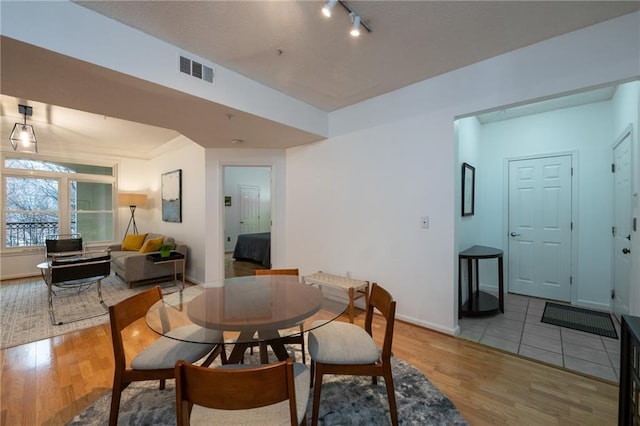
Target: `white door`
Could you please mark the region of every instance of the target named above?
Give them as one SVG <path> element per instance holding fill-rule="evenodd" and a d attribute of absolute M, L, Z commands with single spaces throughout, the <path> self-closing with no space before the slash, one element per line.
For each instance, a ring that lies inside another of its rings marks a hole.
<path fill-rule="evenodd" d="M 239 194 L 240 204 L 239 208 L 240 218 L 239 234 L 247 234 L 260 232 L 260 188 L 257 186 L 239 185 Z"/>
<path fill-rule="evenodd" d="M 631 181 L 631 133 L 627 132 L 613 148 L 614 163 L 613 167 L 614 175 L 614 221 L 612 229 L 613 243 L 613 312 L 619 317 L 623 314 L 629 314 L 630 287 L 631 253 L 632 210 L 631 203 L 632 192 Z"/>
<path fill-rule="evenodd" d="M 509 161 L 508 202 L 508 269 L 508 288 L 510 292 L 531 296 L 569 302 L 571 298 L 571 230 L 572 168 L 570 155 L 555 156 Z"/>

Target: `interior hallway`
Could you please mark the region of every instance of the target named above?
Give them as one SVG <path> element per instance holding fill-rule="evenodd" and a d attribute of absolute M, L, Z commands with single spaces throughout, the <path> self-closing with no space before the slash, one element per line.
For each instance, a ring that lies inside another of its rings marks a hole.
<path fill-rule="evenodd" d="M 620 324 L 614 319 L 618 339 L 614 339 L 541 322 L 546 300 L 514 294 L 505 293 L 505 312 L 487 317 L 465 317 L 459 320 L 461 332 L 459 337 L 533 359 L 617 383 L 619 379 L 620 347 Z"/>

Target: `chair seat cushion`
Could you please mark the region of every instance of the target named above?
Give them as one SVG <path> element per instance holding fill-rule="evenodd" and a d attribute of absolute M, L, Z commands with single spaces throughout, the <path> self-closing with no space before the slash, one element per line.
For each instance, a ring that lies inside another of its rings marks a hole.
<path fill-rule="evenodd" d="M 314 322 L 308 338 L 308 350 L 311 357 L 314 361 L 326 364 L 364 364 L 375 363 L 379 358 L 379 350 L 371 336 L 362 328 L 354 324 L 336 321 L 332 321 L 323 325 L 319 322 Z"/>
<path fill-rule="evenodd" d="M 131 369 L 143 370 L 173 368 L 178 360 L 184 360 L 191 363 L 195 362 L 207 355 L 215 346 L 215 344 L 193 343 L 183 340 L 203 341 L 202 336 L 206 335 L 209 342 L 221 341 L 222 337 L 222 332 L 207 329 L 194 325 L 187 326 L 178 328 L 167 333 L 167 337 L 161 337 L 138 354 L 131 362 Z"/>
<path fill-rule="evenodd" d="M 262 424 L 263 425 L 290 425 L 289 401 L 287 400 L 269 406 L 244 410 L 227 410 L 213 409 L 195 405 L 194 404 L 190 419 L 191 424 L 196 425 L 222 425 L 229 426 Z M 296 406 L 299 424 L 301 422 L 306 413 L 309 396 L 310 380 L 310 373 L 308 368 L 304 364 L 294 363 L 295 388 L 296 396 Z M 226 364 L 218 368 L 233 369 L 240 369 L 244 368 L 255 367 L 255 365 L 243 364 Z"/>

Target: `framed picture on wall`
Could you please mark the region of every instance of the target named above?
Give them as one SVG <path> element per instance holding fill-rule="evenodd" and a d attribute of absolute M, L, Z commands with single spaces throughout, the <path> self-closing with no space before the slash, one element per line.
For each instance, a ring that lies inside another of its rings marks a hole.
<path fill-rule="evenodd" d="M 462 163 L 462 216 L 470 216 L 474 215 L 475 187 L 475 168 L 467 163 Z"/>
<path fill-rule="evenodd" d="M 162 174 L 161 179 L 162 203 L 162 220 L 166 222 L 176 222 L 181 223 L 182 221 L 181 211 L 182 203 L 181 191 L 182 173 L 181 169 Z"/>

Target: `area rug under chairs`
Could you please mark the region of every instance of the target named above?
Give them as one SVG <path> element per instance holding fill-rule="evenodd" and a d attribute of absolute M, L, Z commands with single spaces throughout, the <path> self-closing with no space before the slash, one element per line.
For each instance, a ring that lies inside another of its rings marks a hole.
<path fill-rule="evenodd" d="M 377 385 L 372 385 L 370 378 L 342 376 L 326 376 L 323 385 L 319 424 L 323 426 L 336 425 L 344 426 L 351 425 L 373 426 L 390 424 L 386 391 L 383 381 L 379 380 Z M 417 369 L 404 361 L 392 358 L 392 364 L 398 409 L 399 423 L 403 425 L 466 425 L 466 422 L 449 399 L 444 395 Z M 174 380 L 169 380 L 164 391 L 159 390 L 157 381 L 133 383 L 123 391 L 118 425 L 175 425 L 175 395 Z M 68 426 L 108 425 L 109 409 L 111 395 L 110 391 L 73 418 Z M 311 389 L 307 417 L 310 424 L 312 391 Z"/>
<path fill-rule="evenodd" d="M 94 311 L 98 312 L 102 311 L 105 315 L 60 325 L 52 325 L 48 311 L 47 292 L 47 286 L 40 277 L 6 281 L 0 285 L 0 350 L 10 347 L 60 335 L 109 322 L 109 315 L 99 304 L 95 285 L 86 288 L 79 292 L 75 289 L 54 289 L 60 296 L 54 298 L 57 319 L 67 320 L 81 317 L 88 312 Z M 177 290 L 172 282 L 156 283 L 129 289 L 124 282 L 113 274 L 102 281 L 102 292 L 105 303 L 109 306 L 153 285 L 161 285 L 163 292 L 169 292 Z"/>
<path fill-rule="evenodd" d="M 550 302 L 546 302 L 545 309 L 541 321 L 546 323 L 573 329 L 611 338 L 617 339 L 618 337 L 613 321 L 609 313 L 591 310 L 583 308 Z"/>

